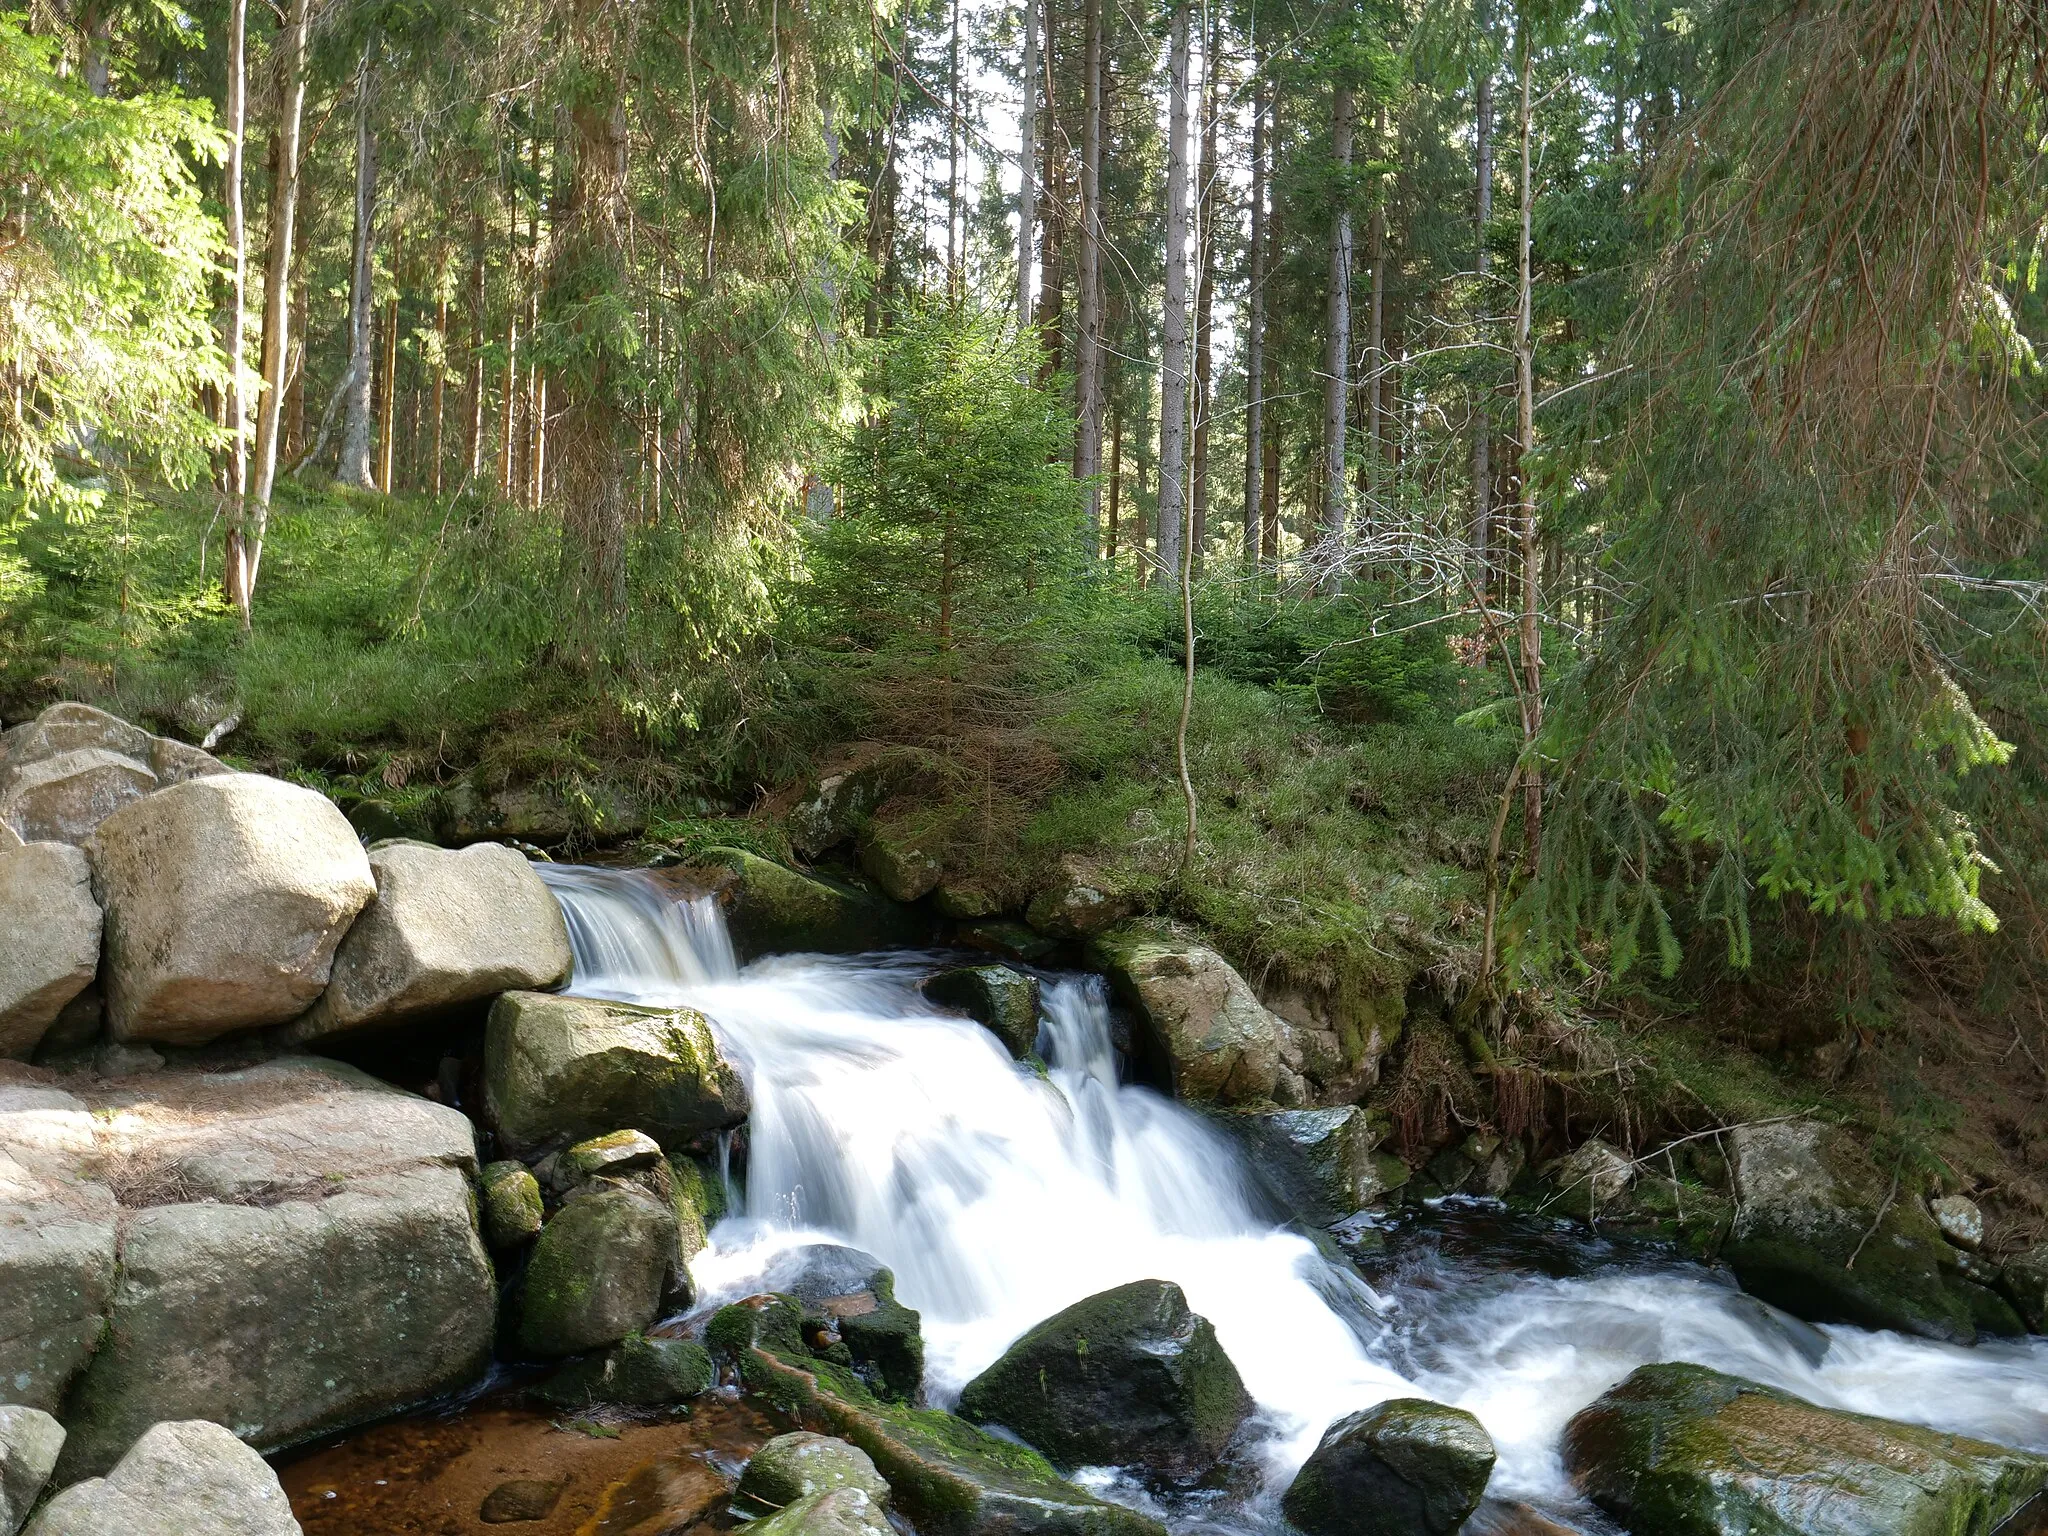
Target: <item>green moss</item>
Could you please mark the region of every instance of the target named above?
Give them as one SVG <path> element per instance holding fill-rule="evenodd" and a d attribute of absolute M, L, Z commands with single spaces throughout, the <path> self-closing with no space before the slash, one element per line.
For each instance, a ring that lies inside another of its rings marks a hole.
<path fill-rule="evenodd" d="M 691 869 L 721 896 L 735 941 L 743 957 L 786 952 L 855 952 L 911 942 L 922 936 L 922 926 L 908 911 L 884 898 L 844 883 L 801 874 L 738 847 L 709 847 L 693 859 Z"/>

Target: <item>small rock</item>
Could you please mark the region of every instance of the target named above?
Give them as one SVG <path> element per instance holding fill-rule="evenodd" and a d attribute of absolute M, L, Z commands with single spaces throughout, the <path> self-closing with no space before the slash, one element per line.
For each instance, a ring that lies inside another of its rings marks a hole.
<path fill-rule="evenodd" d="M 1476 1418 L 1466 1412 L 1422 1399 L 1395 1399 L 1333 1422 L 1283 1497 L 1282 1508 L 1290 1521 L 1310 1536 L 1452 1536 L 1479 1505 L 1496 1459 L 1495 1447 Z"/>
<path fill-rule="evenodd" d="M 961 1010 L 996 1035 L 1014 1059 L 1023 1060 L 1035 1051 L 1039 1029 L 1039 981 L 1003 965 L 989 965 L 943 971 L 925 980 L 921 989 L 925 997 L 939 1006 Z"/>
<path fill-rule="evenodd" d="M 1209 1321 L 1191 1312 L 1180 1288 L 1168 1281 L 1143 1280 L 1105 1291 L 1068 1307 L 1025 1333 L 997 1362 L 966 1386 L 959 1401 L 962 1417 L 1007 1428 L 1060 1465 L 1135 1466 L 1172 1481 L 1190 1481 L 1209 1471 L 1253 1405 Z"/>
<path fill-rule="evenodd" d="M 1635 1175 L 1634 1165 L 1616 1149 L 1598 1138 L 1591 1138 L 1566 1156 L 1550 1164 L 1545 1173 L 1558 1190 L 1557 1207 L 1564 1214 L 1595 1217 L 1625 1194 Z"/>
<path fill-rule="evenodd" d="M 557 1373 L 537 1392 L 543 1400 L 557 1407 L 579 1409 L 598 1404 L 643 1408 L 670 1407 L 701 1395 L 712 1387 L 716 1378 L 706 1347 L 690 1340 L 636 1336 L 629 1336 L 604 1354 L 576 1361 Z"/>
<path fill-rule="evenodd" d="M 840 1487 L 805 1497 L 778 1513 L 748 1527 L 755 1536 L 893 1536 L 892 1528 L 884 1516 L 880 1503 L 861 1487 Z"/>
<path fill-rule="evenodd" d="M 1959 1248 L 1974 1251 L 1981 1248 L 1984 1232 L 1982 1212 L 1974 1201 L 1962 1196 L 1936 1198 L 1930 1202 L 1930 1210 L 1944 1238 Z"/>
<path fill-rule="evenodd" d="M 521 1355 L 535 1359 L 555 1358 L 601 1348 L 653 1325 L 673 1269 L 677 1245 L 674 1211 L 637 1186 L 597 1180 L 569 1199 L 541 1231 L 520 1284 L 517 1341 Z"/>
<path fill-rule="evenodd" d="M 854 836 L 876 808 L 882 804 L 904 778 L 909 765 L 898 759 L 874 756 L 871 749 L 868 758 L 843 771 L 822 776 L 814 789 L 790 811 L 785 821 L 793 850 L 802 858 L 809 860 Z"/>
<path fill-rule="evenodd" d="M 480 1179 L 483 1228 L 486 1241 L 493 1251 L 502 1252 L 518 1247 L 538 1235 L 543 1226 L 544 1208 L 542 1193 L 536 1177 L 520 1162 L 508 1160 L 491 1163 L 482 1170 Z"/>
<path fill-rule="evenodd" d="M 805 1329 L 827 1326 L 837 1333 L 855 1369 L 880 1398 L 901 1402 L 915 1401 L 922 1386 L 925 1356 L 920 1313 L 895 1299 L 892 1272 L 870 1254 L 839 1244 L 811 1244 L 779 1254 L 759 1280 L 765 1292 L 794 1297 L 802 1306 Z"/>
<path fill-rule="evenodd" d="M 866 1453 L 840 1439 L 802 1431 L 777 1436 L 761 1446 L 748 1463 L 737 1489 L 740 1501 L 756 1511 L 783 1509 L 808 1496 L 844 1486 L 862 1489 L 878 1506 L 887 1504 L 891 1490 Z"/>
<path fill-rule="evenodd" d="M 1026 919 L 1032 928 L 1058 939 L 1084 939 L 1100 934 L 1132 915 L 1137 904 L 1127 895 L 1105 888 L 1099 877 L 1069 860 L 1054 883 L 1038 893 L 1027 906 Z"/>
<path fill-rule="evenodd" d="M 33 1508 L 55 1466 L 65 1438 L 65 1430 L 50 1414 L 25 1406 L 0 1406 L 0 1536 L 15 1536 Z"/>
<path fill-rule="evenodd" d="M 943 872 L 943 863 L 904 822 L 871 822 L 860 843 L 860 868 L 894 901 L 915 902 L 935 890 Z"/>
<path fill-rule="evenodd" d="M 485 1524 L 504 1524 L 545 1520 L 552 1514 L 565 1488 L 564 1482 L 518 1479 L 498 1484 L 483 1500 L 478 1517 Z"/>
<path fill-rule="evenodd" d="M 300 1536 L 300 1528 L 274 1470 L 226 1428 L 207 1420 L 158 1423 L 142 1435 L 106 1476 L 75 1483 L 47 1502 L 27 1527 L 26 1536 L 257 1536 Z"/>
<path fill-rule="evenodd" d="M 621 1130 L 574 1144 L 560 1153 L 553 1174 L 554 1181 L 566 1188 L 586 1179 L 602 1175 L 618 1175 L 651 1168 L 662 1162 L 662 1148 L 648 1136 L 633 1130 Z"/>
<path fill-rule="evenodd" d="M 33 1051 L 67 1004 L 93 983 L 100 957 L 102 914 L 92 891 L 88 859 L 76 848 L 60 842 L 39 842 L 0 850 L 0 963 L 0 1055 L 22 1057 Z"/>

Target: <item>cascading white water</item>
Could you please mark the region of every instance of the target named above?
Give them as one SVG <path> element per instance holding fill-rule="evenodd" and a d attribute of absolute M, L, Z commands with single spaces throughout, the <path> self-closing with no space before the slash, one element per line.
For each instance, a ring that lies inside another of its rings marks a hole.
<path fill-rule="evenodd" d="M 1170 1278 L 1209 1319 L 1258 1404 L 1267 1506 L 1333 1418 L 1395 1395 L 1427 1396 L 1474 1411 L 1500 1449 L 1492 1492 L 1564 1509 L 1577 1506 L 1556 1451 L 1570 1415 L 1643 1363 L 1683 1359 L 1782 1386 L 1821 1404 L 1913 1420 L 2014 1445 L 2048 1450 L 2048 1348 L 2038 1341 L 1967 1350 L 1841 1327 L 1814 1334 L 1691 1265 L 1638 1265 L 1565 1281 L 1515 1274 L 1394 1286 L 1381 1298 L 1302 1238 L 1261 1219 L 1232 1146 L 1199 1116 L 1145 1089 L 1119 1085 L 1102 987 L 1096 978 L 1055 979 L 1044 990 L 1045 1079 L 1015 1064 L 986 1030 L 935 1011 L 916 990 L 930 956 L 773 957 L 739 971 L 714 905 L 687 902 L 648 874 L 542 866 L 570 921 L 579 993 L 700 1008 L 748 1077 L 753 1099 L 744 1212 L 721 1223 L 692 1271 L 707 1296 L 743 1296 L 780 1253 L 823 1240 L 867 1250 L 895 1271 L 899 1296 L 924 1314 L 930 1396 L 944 1404 L 1030 1325 L 1084 1296 L 1136 1278 Z"/>

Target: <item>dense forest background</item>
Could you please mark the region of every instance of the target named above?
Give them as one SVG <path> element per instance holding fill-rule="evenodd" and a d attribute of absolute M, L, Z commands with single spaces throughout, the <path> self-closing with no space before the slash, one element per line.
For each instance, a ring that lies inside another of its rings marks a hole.
<path fill-rule="evenodd" d="M 1848 1102 L 1906 1156 L 1966 1164 L 2023 1227 L 2048 1219 L 2041 968 L 2048 833 L 2042 676 L 2042 135 L 2048 16 L 2031 4 L 1942 0 L 1261 0 L 1132 8 L 1087 0 L 753 0 L 43 0 L 0 21 L 0 715 L 80 696 L 328 789 L 370 830 L 492 831 L 554 846 L 786 844 L 772 814 L 819 773 L 884 757 L 897 766 L 880 820 L 929 847 L 990 913 L 1018 905 L 1062 866 L 1215 936 L 1262 985 L 1344 998 L 1406 1039 L 1386 1070 L 1405 1134 L 1545 1116 L 1630 1141 L 1656 1123 Z"/>

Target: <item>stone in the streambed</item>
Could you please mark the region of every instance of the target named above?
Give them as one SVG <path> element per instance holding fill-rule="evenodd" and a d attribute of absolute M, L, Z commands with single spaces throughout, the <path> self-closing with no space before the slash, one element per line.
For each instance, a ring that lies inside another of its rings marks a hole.
<path fill-rule="evenodd" d="M 943 917 L 964 921 L 993 918 L 1003 910 L 1005 903 L 1000 893 L 985 883 L 968 877 L 949 877 L 942 873 L 938 884 L 932 894 L 933 906 Z M 1033 934 L 1042 944 L 1045 937 Z"/>
<path fill-rule="evenodd" d="M 1738 1202 L 1724 1256 L 1746 1289 L 1798 1317 L 1900 1331 L 1949 1342 L 1970 1343 L 1979 1332 L 1966 1300 L 1944 1282 L 1942 1268 L 1954 1253 L 1920 1200 L 1877 1164 L 1847 1129 L 1809 1120 L 1737 1128 L 1728 1133 Z"/>
<path fill-rule="evenodd" d="M 1290 1212 L 1317 1226 L 1330 1225 L 1380 1200 L 1389 1191 L 1377 1152 L 1379 1133 L 1363 1110 L 1354 1105 L 1335 1108 L 1273 1111 L 1232 1111 L 1217 1113 L 1214 1121 L 1233 1135 L 1262 1185 Z"/>
<path fill-rule="evenodd" d="M 1616 1149 L 1597 1137 L 1588 1139 L 1566 1156 L 1551 1163 L 1543 1172 L 1557 1190 L 1556 1208 L 1565 1214 L 1595 1218 L 1625 1195 L 1637 1172 L 1633 1163 Z"/>
<path fill-rule="evenodd" d="M 747 1527 L 758 1536 L 893 1536 L 893 1529 L 884 1515 L 882 1503 L 863 1488 L 843 1487 L 812 1494 Z"/>
<path fill-rule="evenodd" d="M 939 1006 L 963 1012 L 996 1035 L 1014 1059 L 1022 1060 L 1035 1052 L 1039 1027 L 1039 982 L 1003 964 L 948 969 L 929 978 L 921 985 L 924 996 Z"/>
<path fill-rule="evenodd" d="M 1285 1057 L 1289 1027 L 1260 1002 L 1244 979 L 1214 950 L 1139 923 L 1117 927 L 1097 937 L 1091 951 L 1119 998 L 1134 1010 L 1144 1027 L 1146 1055 L 1157 1061 L 1177 1100 L 1237 1106 L 1269 1104 L 1285 1096 L 1290 1074 Z"/>
<path fill-rule="evenodd" d="M 983 1432 L 954 1414 L 880 1403 L 852 1373 L 810 1356 L 801 1339 L 803 1306 L 792 1297 L 767 1297 L 721 1309 L 707 1326 L 706 1343 L 736 1366 L 745 1388 L 768 1398 L 804 1428 L 846 1440 L 867 1454 L 891 1489 L 893 1503 L 924 1536 L 1164 1536 L 1164 1528 L 1153 1518 L 1098 1498 L 1060 1479 L 1038 1452 Z"/>
<path fill-rule="evenodd" d="M 564 1189 L 589 1178 L 605 1175 L 619 1175 L 651 1169 L 662 1161 L 662 1148 L 653 1139 L 638 1131 L 623 1129 L 577 1143 L 557 1154 L 553 1176 L 555 1182 Z"/>
<path fill-rule="evenodd" d="M 234 1072 L 168 1071 L 76 1086 L 89 1101 L 94 1154 L 85 1172 L 111 1181 L 121 1197 L 118 1262 L 89 1337 L 98 1346 L 62 1401 L 69 1436 L 60 1465 L 60 1480 L 102 1473 L 151 1424 L 170 1417 L 216 1419 L 265 1451 L 378 1417 L 471 1380 L 487 1361 L 495 1326 L 496 1284 L 476 1231 L 472 1194 L 475 1131 L 459 1112 L 399 1091 L 339 1063 L 299 1057 Z M 59 1336 L 76 1325 L 79 1300 L 58 1292 L 7 1298 L 30 1314 L 6 1323 Z"/>
<path fill-rule="evenodd" d="M 891 899 L 901 902 L 914 902 L 933 892 L 943 874 L 943 843 L 918 817 L 890 816 L 887 811 L 868 823 L 861 836 L 858 852 L 862 871 Z"/>
<path fill-rule="evenodd" d="M 499 1484 L 484 1499 L 479 1509 L 478 1519 L 484 1524 L 504 1524 L 546 1520 L 558 1505 L 566 1485 L 561 1481 L 546 1481 L 531 1479 L 515 1479 Z"/>
<path fill-rule="evenodd" d="M 1984 1225 L 1981 1211 L 1975 1202 L 1963 1196 L 1950 1196 L 1933 1199 L 1929 1208 L 1943 1237 L 1957 1247 L 1971 1251 L 1979 1249 L 1983 1243 Z"/>
<path fill-rule="evenodd" d="M 27 1536 L 248 1536 L 298 1536 L 301 1530 L 275 1472 L 230 1430 L 210 1421 L 159 1422 L 140 1437 L 105 1477 L 95 1477 L 65 1488 L 46 1504 L 27 1527 Z"/>
<path fill-rule="evenodd" d="M 963 1417 L 1009 1429 L 1059 1464 L 1133 1466 L 1171 1481 L 1190 1481 L 1208 1471 L 1254 1405 L 1208 1320 L 1191 1312 L 1180 1288 L 1170 1282 L 1144 1279 L 1085 1298 L 1025 1332 L 996 1363 L 966 1386 L 959 1403 Z"/>
<path fill-rule="evenodd" d="M 290 1028 L 291 1039 L 303 1043 L 366 1033 L 434 1015 L 508 991 L 546 991 L 567 981 L 574 964 L 561 907 L 522 854 L 500 844 L 481 843 L 458 851 L 401 843 L 378 847 L 368 855 L 378 894 L 354 921 L 336 953 L 329 985 L 313 1008 Z"/>
<path fill-rule="evenodd" d="M 118 1039 L 196 1045 L 237 1029 L 283 1022 L 303 1012 L 327 985 L 336 947 L 358 912 L 376 893 L 368 860 L 345 819 L 331 801 L 312 791 L 257 774 L 232 774 L 194 779 L 129 805 L 102 822 L 89 847 L 96 889 L 106 913 L 104 984 L 110 1032 Z"/>
<path fill-rule="evenodd" d="M 544 1216 L 543 1196 L 538 1182 L 526 1165 L 509 1159 L 488 1164 L 482 1171 L 480 1182 L 482 1226 L 486 1240 L 492 1251 L 504 1252 L 521 1246 L 541 1232 Z"/>
<path fill-rule="evenodd" d="M 2048 1458 L 1932 1430 L 1819 1407 L 1781 1391 L 1686 1363 L 1643 1366 L 1572 1419 L 1563 1440 L 1563 1462 L 1581 1491 L 1630 1530 L 1666 1536 L 1929 1536 L 1991 1531 L 2048 1486 Z"/>
<path fill-rule="evenodd" d="M 90 869 L 84 854 L 70 844 L 39 842 L 0 850 L 0 983 L 0 1056 L 25 1057 L 34 1050 L 63 1009 L 94 980 L 99 959 L 103 914 L 92 894 Z"/>
<path fill-rule="evenodd" d="M 784 1251 L 773 1260 L 759 1281 L 765 1293 L 793 1296 L 803 1307 L 806 1334 L 829 1331 L 838 1336 L 853 1367 L 870 1390 L 886 1400 L 909 1403 L 919 1397 L 926 1360 L 920 1313 L 896 1300 L 892 1272 L 870 1254 L 842 1245 L 813 1244 Z"/>
<path fill-rule="evenodd" d="M 554 1142 L 580 1140 L 626 1127 L 646 1133 L 667 1150 L 678 1151 L 703 1136 L 741 1124 L 750 1108 L 745 1082 L 720 1050 L 707 1020 L 693 1009 L 648 1009 L 620 1003 L 526 992 L 510 992 L 493 1005 L 486 1034 L 484 1071 L 486 1112 L 508 1151 L 528 1152 Z"/>
<path fill-rule="evenodd" d="M 716 897 L 725 915 L 738 957 L 744 962 L 767 954 L 798 952 L 853 953 L 915 942 L 925 934 L 924 924 L 909 910 L 880 896 L 840 882 L 802 874 L 738 848 L 708 848 L 686 865 L 687 874 Z"/>
<path fill-rule="evenodd" d="M 602 1348 L 653 1325 L 673 1271 L 677 1248 L 674 1211 L 638 1185 L 598 1179 L 575 1193 L 543 1227 L 520 1283 L 516 1345 L 524 1358 L 557 1358 Z"/>
<path fill-rule="evenodd" d="M 0 1536 L 16 1536 L 51 1476 L 65 1437 L 65 1430 L 50 1414 L 26 1406 L 0 1406 Z"/>
<path fill-rule="evenodd" d="M 1137 903 L 1083 861 L 1070 858 L 1063 860 L 1055 879 L 1033 897 L 1026 908 L 1026 918 L 1031 927 L 1055 939 L 1084 939 L 1100 934 L 1132 915 Z"/>
<path fill-rule="evenodd" d="M 2037 1334 L 2048 1333 L 2048 1241 L 2005 1261 L 1999 1272 L 1999 1288 L 2010 1302 L 2028 1330 Z"/>
<path fill-rule="evenodd" d="M 28 842 L 58 841 L 81 846 L 113 812 L 156 791 L 160 781 L 146 763 L 119 753 L 98 748 L 82 748 L 0 770 L 0 816 Z"/>
<path fill-rule="evenodd" d="M 891 1491 L 867 1454 L 844 1440 L 805 1431 L 783 1434 L 764 1443 L 749 1461 L 738 1485 L 737 1503 L 756 1513 L 783 1509 L 804 1498 L 836 1488 L 851 1487 L 865 1491 L 877 1505 L 887 1504 Z"/>
<path fill-rule="evenodd" d="M 1467 1412 L 1423 1399 L 1395 1399 L 1333 1421 L 1285 1494 L 1281 1505 L 1289 1521 L 1310 1536 L 1448 1536 L 1460 1530 L 1480 1503 L 1496 1459 L 1494 1445 L 1477 1419 Z"/>
<path fill-rule="evenodd" d="M 669 1188 L 677 1222 L 679 1261 L 686 1274 L 688 1265 L 707 1247 L 709 1230 L 726 1213 L 727 1203 L 724 1184 L 715 1171 L 693 1158 L 678 1157 L 668 1161 Z"/>
<path fill-rule="evenodd" d="M 600 1405 L 655 1409 L 683 1403 L 710 1390 L 716 1380 L 709 1353 L 702 1344 L 684 1339 L 650 1338 L 633 1334 L 603 1353 L 574 1361 L 548 1379 L 536 1393 L 546 1404 L 566 1409 L 580 1409 Z"/>

